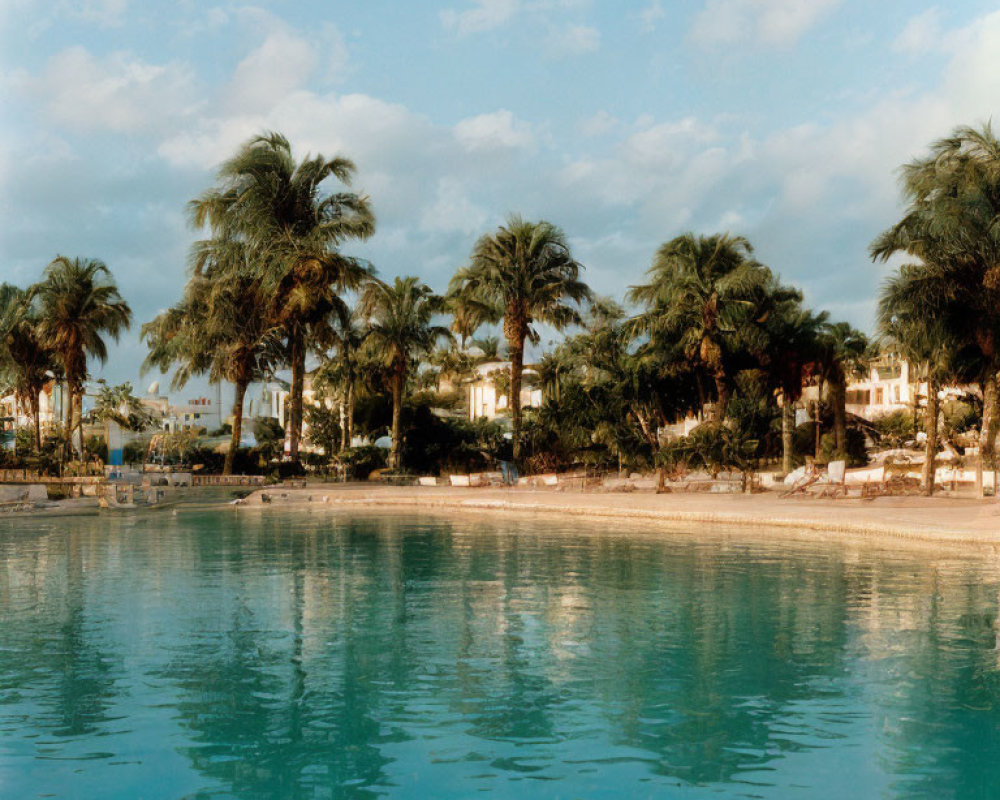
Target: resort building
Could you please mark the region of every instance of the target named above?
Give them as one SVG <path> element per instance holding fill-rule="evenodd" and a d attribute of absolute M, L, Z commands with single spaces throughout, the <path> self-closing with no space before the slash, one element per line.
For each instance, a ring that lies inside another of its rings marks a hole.
<path fill-rule="evenodd" d="M 39 407 L 40 426 L 44 430 L 62 419 L 62 408 L 63 386 L 54 380 L 50 380 L 40 392 Z M 4 427 L 11 429 L 33 427 L 34 423 L 29 405 L 21 403 L 13 392 L 0 397 L 0 420 L 4 420 Z"/>
<path fill-rule="evenodd" d="M 857 378 L 848 384 L 846 395 L 846 410 L 850 413 L 868 420 L 873 420 L 897 411 L 909 411 L 926 405 L 928 387 L 926 381 L 919 380 L 913 367 L 904 359 L 894 353 L 884 353 L 871 362 L 863 378 Z M 966 396 L 974 390 L 966 387 L 948 386 L 941 389 L 938 394 L 942 399 Z"/>
<path fill-rule="evenodd" d="M 507 412 L 509 391 L 505 390 L 505 383 L 509 381 L 510 361 L 494 361 L 481 364 L 476 367 L 476 377 L 468 384 L 469 400 L 469 418 L 473 421 L 480 418 L 492 420 L 499 415 Z M 520 400 L 522 408 L 540 408 L 543 401 L 542 390 L 531 385 L 538 375 L 532 365 L 524 365 Z"/>

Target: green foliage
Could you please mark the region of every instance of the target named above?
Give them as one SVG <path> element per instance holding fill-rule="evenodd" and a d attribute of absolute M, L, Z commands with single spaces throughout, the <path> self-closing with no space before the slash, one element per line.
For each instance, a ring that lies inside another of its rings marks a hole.
<path fill-rule="evenodd" d="M 749 431 L 737 429 L 725 424 L 707 423 L 695 428 L 686 436 L 671 442 L 661 449 L 657 461 L 661 466 L 675 467 L 683 464 L 690 468 L 703 468 L 714 477 L 723 471 L 738 471 L 746 474 L 752 471 L 756 463 L 756 453 L 760 442 L 752 437 Z"/>
<path fill-rule="evenodd" d="M 257 449 L 264 460 L 269 461 L 279 456 L 283 451 L 285 432 L 276 418 L 268 417 L 262 417 L 254 420 L 253 434 L 257 442 Z"/>
<path fill-rule="evenodd" d="M 84 454 L 89 459 L 97 459 L 106 464 L 108 461 L 108 446 L 106 441 L 102 436 L 90 435 L 84 442 Z"/>
<path fill-rule="evenodd" d="M 147 452 L 147 445 L 139 440 L 133 440 L 125 444 L 123 448 L 123 463 L 132 466 L 144 463 Z"/>
<path fill-rule="evenodd" d="M 976 429 L 980 426 L 982 417 L 980 409 L 969 403 L 956 400 L 949 400 L 942 403 L 943 432 L 946 436 L 965 432 Z"/>
<path fill-rule="evenodd" d="M 320 404 L 309 404 L 304 407 L 307 430 L 306 435 L 309 443 L 322 449 L 327 461 L 337 450 L 341 435 L 341 428 L 338 411 L 327 407 L 322 401 Z"/>
<path fill-rule="evenodd" d="M 881 416 L 872 421 L 879 436 L 880 444 L 885 447 L 895 448 L 902 447 L 905 442 L 913 440 L 916 433 L 913 415 L 910 411 L 898 410 Z"/>
<path fill-rule="evenodd" d="M 338 457 L 346 469 L 348 478 L 354 480 L 366 480 L 372 471 L 386 467 L 386 454 L 384 450 L 370 445 L 356 448 L 349 448 L 341 452 Z"/>
<path fill-rule="evenodd" d="M 153 426 L 155 419 L 139 398 L 133 394 L 133 386 L 129 381 L 117 386 L 110 386 L 102 379 L 96 405 L 91 415 L 94 420 L 117 423 L 124 430 L 137 432 L 145 430 Z"/>
<path fill-rule="evenodd" d="M 199 434 L 192 430 L 186 429 L 170 433 L 164 433 L 157 436 L 153 454 L 158 462 L 171 465 L 191 463 L 191 459 L 199 445 Z"/>
<path fill-rule="evenodd" d="M 838 460 L 845 460 L 847 468 L 861 467 L 867 465 L 869 461 L 865 433 L 855 426 L 849 426 L 846 430 L 846 450 L 837 450 L 835 435 L 831 433 L 823 434 L 821 438 L 821 447 L 822 461 L 827 463 Z"/>
<path fill-rule="evenodd" d="M 16 429 L 14 439 L 14 451 L 18 459 L 24 460 L 36 456 L 34 433 L 32 429 L 25 427 L 20 427 Z"/>

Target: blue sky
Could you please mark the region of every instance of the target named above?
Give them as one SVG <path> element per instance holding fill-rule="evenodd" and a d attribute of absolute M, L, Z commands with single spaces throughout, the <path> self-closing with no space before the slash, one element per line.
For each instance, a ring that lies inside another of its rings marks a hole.
<path fill-rule="evenodd" d="M 805 291 L 809 303 L 870 330 L 875 293 L 888 268 L 871 264 L 865 252 L 872 237 L 899 216 L 896 168 L 958 124 L 979 124 L 1000 108 L 1000 14 L 997 3 L 974 0 L 941 4 L 895 0 L 640 0 L 624 3 L 578 0 L 458 0 L 352 3 L 286 0 L 245 5 L 175 0 L 5 0 L 0 11 L 0 78 L 4 107 L 0 120 L 0 279 L 28 285 L 57 253 L 101 258 L 112 268 L 140 324 L 179 297 L 192 233 L 185 225 L 184 204 L 212 183 L 215 166 L 249 137 L 267 128 L 285 132 L 299 153 L 345 154 L 358 164 L 355 187 L 370 194 L 380 223 L 372 241 L 348 249 L 371 259 L 382 275 L 417 274 L 441 290 L 478 238 L 512 212 L 549 219 L 563 227 L 595 290 L 618 297 L 641 278 L 658 244 L 680 233 L 728 230 L 749 237 L 762 261 Z M 104 372 L 113 380 L 135 379 L 144 352 L 135 333 L 122 342 Z"/>

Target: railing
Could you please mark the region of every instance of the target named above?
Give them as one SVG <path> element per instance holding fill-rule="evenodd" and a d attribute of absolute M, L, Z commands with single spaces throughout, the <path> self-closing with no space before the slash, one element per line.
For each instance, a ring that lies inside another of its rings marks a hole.
<path fill-rule="evenodd" d="M 266 477 L 257 475 L 194 475 L 193 480 L 193 486 L 255 486 L 264 485 Z"/>

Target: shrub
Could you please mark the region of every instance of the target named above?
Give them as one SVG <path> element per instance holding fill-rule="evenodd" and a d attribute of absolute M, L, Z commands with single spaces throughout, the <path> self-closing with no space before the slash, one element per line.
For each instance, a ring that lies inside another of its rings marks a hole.
<path fill-rule="evenodd" d="M 91 435 L 84 441 L 84 453 L 89 458 L 98 459 L 106 464 L 108 461 L 108 445 L 104 438 L 96 435 Z"/>
<path fill-rule="evenodd" d="M 659 466 L 673 467 L 681 465 L 706 469 L 713 477 L 724 471 L 739 471 L 745 475 L 753 470 L 756 460 L 755 455 L 759 442 L 751 437 L 747 431 L 740 431 L 724 424 L 706 423 L 695 428 L 687 435 L 665 445 L 656 456 Z"/>
<path fill-rule="evenodd" d="M 386 451 L 370 445 L 356 448 L 349 448 L 340 453 L 340 458 L 346 470 L 348 479 L 359 480 L 366 480 L 371 472 L 386 467 Z"/>
<path fill-rule="evenodd" d="M 147 445 L 139 440 L 127 442 L 123 448 L 123 462 L 129 466 L 144 463 L 147 451 Z"/>
<path fill-rule="evenodd" d="M 880 442 L 883 446 L 894 448 L 902 447 L 906 441 L 912 440 L 915 436 L 916 430 L 912 413 L 904 410 L 899 410 L 881 416 L 872 421 L 879 436 Z"/>

